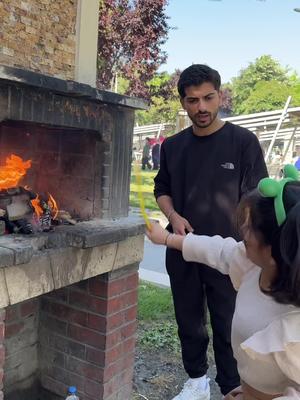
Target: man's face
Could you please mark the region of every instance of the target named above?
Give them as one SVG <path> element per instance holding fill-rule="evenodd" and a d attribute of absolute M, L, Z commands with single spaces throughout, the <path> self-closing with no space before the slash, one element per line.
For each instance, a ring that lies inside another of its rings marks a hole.
<path fill-rule="evenodd" d="M 208 82 L 204 82 L 204 83 L 200 85 L 187 87 L 185 90 L 186 97 L 181 98 L 182 107 L 186 110 L 189 117 L 192 120 L 193 124 L 199 128 L 205 128 L 210 126 L 216 118 L 218 114 L 219 108 L 221 104 L 221 93 L 215 89 L 212 83 Z"/>

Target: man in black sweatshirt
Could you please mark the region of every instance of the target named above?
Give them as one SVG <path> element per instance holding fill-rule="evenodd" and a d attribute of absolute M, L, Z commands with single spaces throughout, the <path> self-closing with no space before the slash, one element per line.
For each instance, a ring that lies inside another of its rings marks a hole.
<path fill-rule="evenodd" d="M 161 146 L 160 169 L 155 179 L 154 193 L 160 208 L 168 219 L 170 231 L 183 235 L 192 231 L 197 234 L 229 236 L 237 238 L 235 226 L 235 211 L 243 194 L 255 188 L 259 180 L 268 175 L 260 145 L 255 135 L 246 129 L 220 120 L 217 113 L 221 104 L 220 77 L 218 72 L 205 65 L 194 64 L 183 71 L 178 82 L 178 89 L 181 103 L 192 121 L 192 126 L 165 140 Z M 210 396 L 209 380 L 206 376 L 208 337 L 206 327 L 206 305 L 208 306 L 213 334 L 213 345 L 217 372 L 216 381 L 219 385 L 223 396 L 241 384 L 232 352 L 230 339 L 232 318 L 236 294 L 228 277 L 204 265 L 185 262 L 177 250 L 167 249 L 166 266 L 170 279 L 179 334 L 182 350 L 183 363 L 189 378 L 180 394 L 172 400 L 208 400 Z"/>

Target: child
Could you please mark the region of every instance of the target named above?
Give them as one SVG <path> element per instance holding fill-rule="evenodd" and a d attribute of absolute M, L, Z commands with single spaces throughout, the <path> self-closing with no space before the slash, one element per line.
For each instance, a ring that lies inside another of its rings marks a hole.
<path fill-rule="evenodd" d="M 298 172 L 294 166 L 289 165 L 284 168 L 284 179 L 277 181 L 267 178 L 261 180 L 257 189 L 246 196 L 239 205 L 238 214 L 239 225 L 243 238 L 243 242 L 237 242 L 232 238 L 200 236 L 190 233 L 186 236 L 170 233 L 155 222 L 151 226 L 151 231 L 147 231 L 147 235 L 153 243 L 162 244 L 181 251 L 185 260 L 202 263 L 229 275 L 235 288 L 238 292 L 235 311 L 232 323 L 232 345 L 241 380 L 241 386 L 228 394 L 224 399 L 267 400 L 275 398 L 286 399 L 300 399 L 300 182 L 298 182 Z"/>

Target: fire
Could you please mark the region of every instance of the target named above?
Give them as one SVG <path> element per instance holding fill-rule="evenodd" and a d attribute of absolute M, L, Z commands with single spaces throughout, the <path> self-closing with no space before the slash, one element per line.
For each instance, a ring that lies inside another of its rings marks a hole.
<path fill-rule="evenodd" d="M 55 219 L 56 219 L 57 216 L 59 211 L 57 204 L 55 200 L 51 194 L 49 192 L 49 197 L 48 204 L 52 211 L 52 218 Z"/>
<path fill-rule="evenodd" d="M 21 157 L 12 154 L 6 158 L 6 163 L 4 166 L 0 166 L 0 190 L 12 188 L 18 186 L 19 182 L 24 175 L 25 177 L 27 170 L 31 168 L 31 160 L 23 161 Z M 55 219 L 57 217 L 59 210 L 56 202 L 52 195 L 49 193 L 47 204 L 51 212 L 52 219 Z M 39 195 L 34 199 L 30 201 L 32 205 L 38 218 L 40 218 L 44 214 L 44 210 L 41 203 Z M 31 188 L 29 186 L 23 187 L 31 192 Z"/>
<path fill-rule="evenodd" d="M 18 186 L 18 184 L 21 179 L 26 173 L 29 168 L 31 168 L 31 160 L 24 161 L 19 157 L 13 154 L 6 158 L 6 165 L 0 167 L 0 189 L 6 189 Z"/>
<path fill-rule="evenodd" d="M 31 203 L 34 208 L 36 214 L 39 219 L 43 213 L 43 210 L 40 204 L 40 200 L 38 195 L 35 199 L 31 200 Z"/>
<path fill-rule="evenodd" d="M 48 193 L 49 197 L 47 204 L 51 211 L 51 215 L 52 219 L 56 219 L 57 216 L 59 211 L 56 201 L 50 193 Z M 43 215 L 44 211 L 41 204 L 39 196 L 39 194 L 35 199 L 31 200 L 31 203 L 34 208 L 36 214 L 39 219 L 42 215 Z"/>

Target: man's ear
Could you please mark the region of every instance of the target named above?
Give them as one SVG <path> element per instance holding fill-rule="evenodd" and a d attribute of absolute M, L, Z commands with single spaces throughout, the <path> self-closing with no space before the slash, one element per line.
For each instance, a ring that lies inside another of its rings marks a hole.
<path fill-rule="evenodd" d="M 219 100 L 219 105 L 222 106 L 223 104 L 223 91 L 221 89 L 218 91 L 220 102 Z"/>

